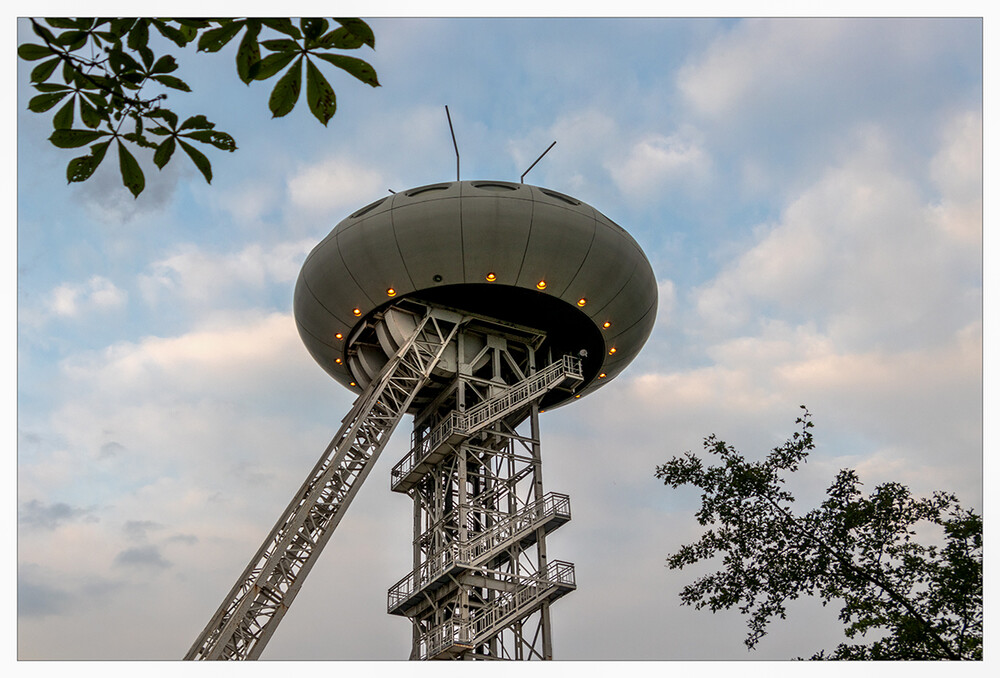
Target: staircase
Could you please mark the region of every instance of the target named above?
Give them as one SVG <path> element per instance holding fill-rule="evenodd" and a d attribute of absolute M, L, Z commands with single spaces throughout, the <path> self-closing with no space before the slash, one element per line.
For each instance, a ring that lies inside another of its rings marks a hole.
<path fill-rule="evenodd" d="M 537 539 L 538 529 L 548 533 L 569 521 L 571 517 L 568 495 L 549 492 L 539 501 L 510 516 L 487 531 L 477 535 L 463 543 L 455 544 L 449 549 L 440 552 L 391 587 L 388 592 L 388 613 L 404 616 L 425 600 L 423 594 L 448 584 L 458 571 L 473 570 L 482 566 L 497 566 L 495 560 L 504 558 L 512 546 L 527 547 Z"/>
<path fill-rule="evenodd" d="M 497 598 L 487 606 L 476 610 L 468 619 L 451 619 L 430 630 L 421 637 L 419 645 L 420 659 L 446 659 L 455 657 L 475 646 L 486 642 L 510 623 L 535 611 L 545 602 L 551 602 L 576 589 L 574 565 L 563 561 L 551 561 L 545 571 L 531 577 L 519 577 L 507 575 L 515 585 L 509 590 L 500 592 Z"/>
<path fill-rule="evenodd" d="M 407 493 L 421 477 L 446 455 L 454 451 L 456 445 L 489 425 L 506 417 L 565 382 L 583 382 L 582 362 L 579 358 L 567 355 L 554 363 L 462 413 L 453 411 L 427 436 L 416 444 L 405 457 L 394 466 L 391 473 L 391 490 L 398 492 Z"/>

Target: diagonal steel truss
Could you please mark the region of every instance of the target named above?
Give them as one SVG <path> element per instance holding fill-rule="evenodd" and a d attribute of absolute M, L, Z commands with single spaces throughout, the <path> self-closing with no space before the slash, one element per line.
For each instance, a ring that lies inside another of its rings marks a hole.
<path fill-rule="evenodd" d="M 456 313 L 428 308 L 417 323 L 416 329 L 359 397 L 334 438 L 221 605 L 186 655 L 184 659 L 257 659 L 301 587 L 305 578 L 387 442 L 392 432 L 433 370 L 465 319 Z"/>

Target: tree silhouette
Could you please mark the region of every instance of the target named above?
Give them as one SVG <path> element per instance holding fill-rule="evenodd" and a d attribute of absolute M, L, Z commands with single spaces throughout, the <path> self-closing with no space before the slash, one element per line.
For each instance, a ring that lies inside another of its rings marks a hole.
<path fill-rule="evenodd" d="M 803 406 L 804 414 L 795 421 L 802 428 L 760 462 L 752 462 L 713 435 L 704 440 L 704 449 L 722 462 L 712 467 L 690 452 L 656 468 L 656 476 L 673 488 L 689 484 L 702 490 L 701 507 L 696 514 L 699 524 L 709 528 L 698 541 L 682 547 L 666 561 L 672 570 L 721 556 L 723 568 L 686 586 L 679 595 L 684 604 L 716 611 L 735 607 L 749 617 L 746 646 L 753 650 L 773 618 L 785 618 L 787 602 L 805 594 L 839 604 L 847 638 L 873 635 L 867 643 L 841 643 L 832 652 L 818 651 L 812 659 L 982 659 L 982 518 L 974 512 L 962 509 L 954 495 L 937 491 L 931 498 L 914 498 L 907 487 L 895 482 L 880 484 L 866 497 L 854 470 L 840 470 L 819 507 L 799 516 L 792 509 L 794 498 L 784 487 L 783 472 L 794 472 L 814 447 L 811 415 Z M 937 544 L 923 545 L 915 539 L 917 527 L 937 529 Z"/>

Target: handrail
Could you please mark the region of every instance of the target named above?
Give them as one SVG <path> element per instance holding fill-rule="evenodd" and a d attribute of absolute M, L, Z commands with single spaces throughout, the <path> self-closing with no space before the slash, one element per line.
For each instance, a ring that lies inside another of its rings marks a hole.
<path fill-rule="evenodd" d="M 523 584 L 513 591 L 502 593 L 495 603 L 469 620 L 448 620 L 427 632 L 421 639 L 421 660 L 434 656 L 455 645 L 467 648 L 484 641 L 511 616 L 519 613 L 534 602 L 542 598 L 559 585 L 575 587 L 575 569 L 572 563 L 564 561 L 551 561 L 547 569 L 531 577 L 523 579 Z"/>
<path fill-rule="evenodd" d="M 430 434 L 416 444 L 403 459 L 394 466 L 391 473 L 391 482 L 393 489 L 415 468 L 434 452 L 446 439 L 455 434 L 467 437 L 534 398 L 566 378 L 583 379 L 582 361 L 575 356 L 565 355 L 556 361 L 499 394 L 476 405 L 463 413 L 453 411 L 432 430 Z"/>
<path fill-rule="evenodd" d="M 519 534 L 531 529 L 552 516 L 561 515 L 568 520 L 570 516 L 569 495 L 557 493 L 548 493 L 538 501 L 525 507 L 496 525 L 489 531 L 475 536 L 467 542 L 454 544 L 429 558 L 390 588 L 388 592 L 388 609 L 390 613 L 420 589 L 457 565 L 472 567 L 479 565 L 483 557 L 493 552 L 499 547 L 506 544 Z"/>

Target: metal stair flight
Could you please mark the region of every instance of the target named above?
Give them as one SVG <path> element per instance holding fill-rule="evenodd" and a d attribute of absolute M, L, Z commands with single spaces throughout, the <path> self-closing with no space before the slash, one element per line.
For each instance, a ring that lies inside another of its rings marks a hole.
<path fill-rule="evenodd" d="M 365 479 L 396 426 L 420 389 L 428 382 L 435 367 L 466 318 L 454 312 L 429 308 L 416 321 L 416 328 L 359 396 L 335 437 L 221 605 L 186 655 L 184 659 L 254 659 L 258 657 L 299 590 L 306 576 Z M 407 312 L 391 308 L 386 314 Z"/>

